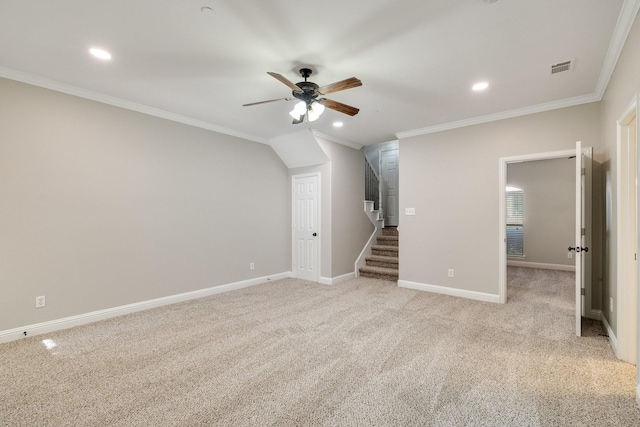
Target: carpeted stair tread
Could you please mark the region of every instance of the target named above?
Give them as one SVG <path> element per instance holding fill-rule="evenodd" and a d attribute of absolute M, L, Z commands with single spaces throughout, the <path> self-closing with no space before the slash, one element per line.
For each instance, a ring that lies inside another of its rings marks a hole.
<path fill-rule="evenodd" d="M 379 245 L 374 245 L 370 248 L 372 249 L 372 255 L 397 257 L 399 252 L 399 247 L 397 246 Z"/>
<path fill-rule="evenodd" d="M 392 268 L 398 269 L 399 258 L 392 256 L 372 255 L 365 258 L 366 262 L 366 265 L 371 266 Z"/>
<path fill-rule="evenodd" d="M 382 231 L 382 235 L 377 237 L 377 244 L 371 246 L 371 255 L 365 258 L 366 266 L 359 268 L 359 276 L 389 281 L 397 281 L 399 277 L 399 240 L 397 227 L 385 227 Z"/>
<path fill-rule="evenodd" d="M 398 236 L 383 236 L 385 235 L 377 237 L 377 241 L 378 245 L 398 246 L 399 244 L 399 240 Z"/>
<path fill-rule="evenodd" d="M 394 257 L 377 255 L 373 255 L 366 257 L 366 260 L 385 262 L 398 264 L 398 257 Z"/>
<path fill-rule="evenodd" d="M 364 277 L 375 278 L 387 280 L 398 281 L 399 273 L 398 269 L 373 266 L 367 266 L 359 268 L 360 275 Z"/>
<path fill-rule="evenodd" d="M 380 245 L 374 245 L 373 244 L 372 249 L 385 251 L 396 252 L 396 254 L 399 250 L 398 246 Z"/>
<path fill-rule="evenodd" d="M 385 236 L 398 236 L 398 231 L 397 227 L 384 227 L 382 231 L 382 235 Z"/>

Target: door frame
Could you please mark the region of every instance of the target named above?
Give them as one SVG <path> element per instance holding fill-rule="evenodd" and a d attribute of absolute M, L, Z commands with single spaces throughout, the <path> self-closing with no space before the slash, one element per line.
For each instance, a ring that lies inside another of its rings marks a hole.
<path fill-rule="evenodd" d="M 640 281 L 638 271 L 634 274 L 632 268 L 635 262 L 631 260 L 629 252 L 631 239 L 635 240 L 636 252 L 639 246 L 638 227 L 638 203 L 639 199 L 638 186 L 636 186 L 635 197 L 636 210 L 634 218 L 629 211 L 631 207 L 629 197 L 631 185 L 635 185 L 640 164 L 640 155 L 638 148 L 638 113 L 640 109 L 640 93 L 637 93 L 617 123 L 616 167 L 617 171 L 616 176 L 617 181 L 616 192 L 616 218 L 617 222 L 616 245 L 617 252 L 616 263 L 616 278 L 617 288 L 614 314 L 617 320 L 617 350 L 615 347 L 617 357 L 630 363 L 636 363 L 637 356 L 640 351 L 640 343 L 637 335 L 640 330 L 640 313 L 638 309 L 640 305 L 640 292 L 638 292 Z M 628 132 L 629 124 L 636 119 L 635 145 L 636 153 L 635 159 L 636 175 L 631 177 L 628 165 L 623 162 L 623 157 L 628 158 L 630 139 Z M 636 230 L 636 235 L 630 238 L 631 222 L 635 222 Z M 623 320 L 635 317 L 636 322 L 627 322 Z M 603 310 L 610 308 L 607 303 Z M 629 254 L 628 258 L 622 255 Z"/>
<path fill-rule="evenodd" d="M 316 256 L 317 274 L 315 282 L 319 282 L 321 275 L 321 262 L 322 258 L 321 254 L 322 246 L 321 244 L 323 236 L 321 222 L 321 214 L 322 216 L 321 203 L 322 196 L 321 189 L 321 172 L 319 171 L 292 175 L 291 176 L 291 256 L 292 276 L 296 278 L 295 271 L 295 233 L 294 227 L 295 209 L 295 186 L 296 180 L 300 178 L 317 177 L 317 199 L 316 210 L 317 226 L 319 237 L 317 240 Z"/>
<path fill-rule="evenodd" d="M 396 217 L 398 224 L 395 226 L 399 225 L 400 212 L 399 201 L 399 144 L 397 140 L 394 141 L 390 141 L 383 147 L 378 150 L 378 170 L 381 188 L 380 189 L 380 197 L 379 208 L 382 210 L 386 225 L 389 225 L 388 214 L 389 209 L 385 209 L 386 203 L 385 196 L 388 196 L 387 184 L 383 177 L 384 177 L 383 168 L 383 152 L 396 151 L 396 156 L 398 179 L 396 179 L 396 187 L 398 194 L 396 201 Z"/>
<path fill-rule="evenodd" d="M 567 158 L 576 155 L 576 149 L 571 149 L 499 158 L 499 252 L 498 256 L 499 264 L 499 303 L 507 303 L 507 281 L 506 277 L 507 267 L 506 240 L 506 193 L 505 189 L 507 184 L 507 166 L 511 163 L 518 163 L 530 161 L 555 159 L 560 158 Z M 590 213 L 591 209 L 591 192 L 590 183 L 591 171 L 587 170 L 587 187 L 586 209 L 587 213 L 586 226 L 588 230 L 591 230 L 591 217 Z M 585 284 L 585 306 L 591 308 L 591 268 L 586 271 Z M 589 309 L 586 313 L 582 312 L 582 316 L 592 317 Z M 587 239 L 588 244 L 590 244 L 591 234 L 588 232 Z M 575 301 L 582 308 L 582 301 Z M 582 148 L 582 153 L 589 149 Z"/>

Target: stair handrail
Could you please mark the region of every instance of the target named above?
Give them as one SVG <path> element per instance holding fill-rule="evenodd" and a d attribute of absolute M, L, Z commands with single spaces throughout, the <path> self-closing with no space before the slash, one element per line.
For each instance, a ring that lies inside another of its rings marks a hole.
<path fill-rule="evenodd" d="M 374 209 L 373 201 L 364 200 L 364 210 L 367 216 L 373 225 L 374 229 L 371 235 L 354 264 L 354 273 L 356 278 L 359 277 L 359 269 L 366 264 L 366 257 L 372 255 L 372 247 L 377 238 L 382 235 L 382 230 L 384 227 L 384 219 L 381 211 Z"/>
<path fill-rule="evenodd" d="M 380 176 L 376 171 L 369 159 L 365 155 L 365 200 L 372 201 L 374 202 L 374 210 L 378 210 L 382 211 L 382 180 Z"/>

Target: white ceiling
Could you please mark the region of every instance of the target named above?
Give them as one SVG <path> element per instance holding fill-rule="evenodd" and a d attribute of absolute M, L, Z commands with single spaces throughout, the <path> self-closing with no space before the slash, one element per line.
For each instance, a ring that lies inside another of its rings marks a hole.
<path fill-rule="evenodd" d="M 0 3 L 0 75 L 263 142 L 309 127 L 330 139 L 356 147 L 457 126 L 592 101 L 600 99 L 638 7 L 639 0 L 385 0 L 325 0 L 321 1 L 261 0 L 5 0 Z M 241 104 L 291 96 L 291 90 L 265 72 L 279 72 L 294 82 L 300 81 L 298 70 L 303 65 L 316 70 L 310 80 L 322 85 L 354 76 L 360 78 L 364 86 L 331 94 L 326 97 L 361 109 L 353 118 L 328 109 L 317 122 L 294 126 L 288 113 L 295 102 L 284 101 L 246 107 Z M 550 77 L 549 65 L 575 58 L 574 71 Z M 91 46 L 103 47 L 113 54 L 111 62 L 100 62 L 86 53 Z M 483 93 L 471 92 L 470 85 L 483 79 L 491 84 Z M 331 126 L 336 119 L 344 122 L 342 129 Z M 213 13 L 201 13 L 201 7 L 210 7 Z"/>

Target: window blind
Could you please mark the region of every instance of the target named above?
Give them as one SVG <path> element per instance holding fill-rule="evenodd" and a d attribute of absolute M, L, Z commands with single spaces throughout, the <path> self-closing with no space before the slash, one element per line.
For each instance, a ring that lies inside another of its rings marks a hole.
<path fill-rule="evenodd" d="M 506 195 L 506 205 L 507 211 L 506 216 L 507 234 L 507 255 L 513 255 L 520 256 L 524 255 L 523 245 L 524 229 L 524 202 L 523 191 L 509 191 Z"/>

